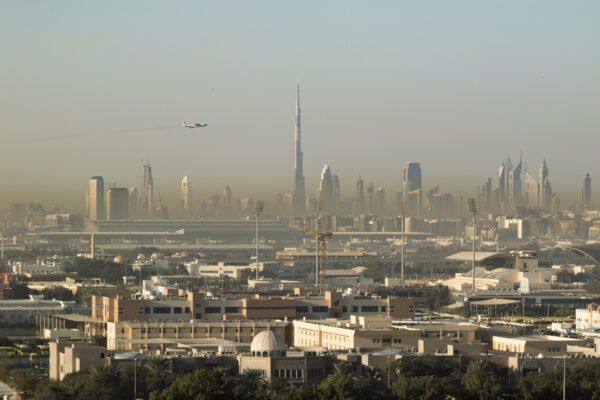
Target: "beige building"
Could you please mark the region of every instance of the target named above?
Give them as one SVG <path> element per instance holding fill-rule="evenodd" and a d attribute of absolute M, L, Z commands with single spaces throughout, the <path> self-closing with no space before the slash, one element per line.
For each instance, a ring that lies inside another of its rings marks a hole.
<path fill-rule="evenodd" d="M 415 299 L 394 297 L 381 298 L 368 295 L 346 295 L 337 291 L 327 291 L 324 296 L 270 297 L 261 297 L 257 296 L 234 298 L 210 298 L 199 292 L 188 292 L 187 297 L 178 297 L 161 300 L 128 299 L 104 296 L 92 296 L 92 317 L 107 322 L 130 321 L 151 321 L 206 320 L 273 319 L 326 318 L 330 317 L 341 318 L 348 318 L 352 315 L 385 315 L 395 319 L 411 319 L 414 315 Z"/>
<path fill-rule="evenodd" d="M 316 384 L 323 380 L 328 374 L 330 362 L 328 356 L 318 355 L 314 352 L 300 352 L 290 353 L 284 340 L 271 330 L 266 330 L 257 334 L 250 346 L 250 355 L 238 355 L 238 360 L 240 373 L 257 372 L 260 377 L 269 382 L 274 379 L 280 379 L 292 383 L 305 383 Z"/>
<path fill-rule="evenodd" d="M 584 346 L 586 341 L 582 340 L 556 336 L 542 335 L 528 335 L 530 336 L 510 337 L 493 336 L 492 349 L 498 351 L 517 353 L 554 355 L 567 353 L 567 346 Z"/>
<path fill-rule="evenodd" d="M 85 370 L 95 366 L 103 366 L 107 364 L 108 353 L 106 348 L 89 343 L 83 342 L 74 342 L 57 340 L 49 343 L 49 348 L 50 352 L 49 359 L 49 378 L 55 380 L 63 380 L 67 374 Z"/>
<path fill-rule="evenodd" d="M 336 319 L 314 320 L 293 320 L 294 336 L 294 346 L 298 348 L 321 348 L 331 350 L 366 349 L 401 348 L 416 349 L 421 334 L 418 330 L 408 329 L 398 329 L 391 326 L 391 318 L 384 316 L 351 316 L 350 320 Z"/>
<path fill-rule="evenodd" d="M 193 320 L 185 321 L 123 321 L 107 323 L 107 349 L 112 350 L 126 351 L 133 350 L 140 351 L 145 350 L 163 352 L 168 348 L 174 347 L 178 344 L 191 345 L 201 342 L 209 338 L 221 339 L 233 342 L 250 343 L 258 333 L 267 330 L 272 330 L 288 343 L 292 343 L 291 332 L 291 323 L 286 321 L 273 321 L 265 320 L 247 321 L 243 320 L 233 321 L 207 321 Z"/>
<path fill-rule="evenodd" d="M 575 321 L 577 330 L 591 329 L 596 328 L 600 328 L 600 306 L 596 303 L 591 303 L 584 309 L 576 309 L 576 319 Z"/>
<path fill-rule="evenodd" d="M 476 334 L 478 326 L 469 322 L 451 321 L 403 321 L 393 326 L 397 329 L 404 330 L 408 329 L 419 332 L 419 338 L 417 348 L 418 354 L 440 354 L 447 353 L 448 349 L 448 345 L 454 344 L 473 345 L 477 345 Z"/>

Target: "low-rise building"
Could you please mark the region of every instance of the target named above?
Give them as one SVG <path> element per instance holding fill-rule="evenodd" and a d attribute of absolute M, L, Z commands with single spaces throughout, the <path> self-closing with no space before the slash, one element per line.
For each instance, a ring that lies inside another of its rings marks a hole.
<path fill-rule="evenodd" d="M 225 265 L 224 261 L 214 265 L 203 265 L 197 260 L 193 262 L 185 263 L 184 265 L 190 276 L 195 277 L 208 277 L 215 278 L 226 277 L 234 279 L 241 279 L 243 271 L 256 270 L 256 263 L 243 265 Z"/>
<path fill-rule="evenodd" d="M 577 330 L 585 330 L 596 329 L 600 328 L 600 305 L 594 302 L 590 304 L 584 309 L 576 309 L 576 317 L 575 322 Z"/>
<path fill-rule="evenodd" d="M 65 271 L 62 263 L 54 261 L 50 262 L 45 262 L 39 258 L 34 262 L 16 261 L 8 264 L 14 274 L 21 275 L 32 275 L 61 274 Z"/>
<path fill-rule="evenodd" d="M 105 347 L 99 346 L 89 343 L 58 340 L 50 342 L 49 346 L 50 350 L 49 361 L 49 375 L 50 379 L 62 381 L 67 374 L 88 369 L 95 366 L 105 366 L 109 353 Z"/>
<path fill-rule="evenodd" d="M 368 349 L 399 348 L 416 349 L 421 335 L 420 331 L 411 329 L 398 329 L 391 326 L 391 318 L 384 316 L 353 316 L 349 319 L 301 320 L 293 320 L 294 334 L 294 346 L 303 349 L 319 348 L 331 350 Z"/>
<path fill-rule="evenodd" d="M 75 301 L 45 300 L 43 295 L 30 295 L 28 299 L 20 299 L 0 300 L 0 328 L 12 328 L 35 327 L 37 322 L 45 315 L 63 314 L 73 312 L 77 307 Z"/>
<path fill-rule="evenodd" d="M 240 373 L 255 371 L 259 377 L 269 382 L 274 379 L 279 379 L 291 383 L 304 383 L 317 384 L 327 376 L 330 368 L 330 358 L 324 355 L 319 355 L 315 352 L 288 352 L 288 347 L 283 339 L 271 330 L 266 330 L 257 334 L 252 341 L 250 348 L 251 354 L 242 355 L 238 356 Z"/>
<path fill-rule="evenodd" d="M 190 345 L 201 342 L 205 339 L 214 338 L 243 343 L 250 343 L 259 332 L 270 329 L 274 331 L 288 343 L 292 343 L 291 328 L 291 323 L 287 321 L 262 320 L 248 321 L 243 320 L 235 321 L 219 321 L 182 320 L 178 321 L 120 321 L 107 323 L 107 349 L 118 351 L 130 351 L 128 350 L 163 352 L 168 348 L 172 348 L 178 344 Z"/>
<path fill-rule="evenodd" d="M 493 336 L 492 349 L 496 351 L 508 352 L 513 353 L 554 355 L 561 354 L 566 354 L 568 346 L 583 346 L 586 341 L 577 339 L 546 335 L 527 335 L 529 336 L 509 337 Z"/>
<path fill-rule="evenodd" d="M 153 300 L 149 299 L 126 299 L 115 296 L 92 296 L 92 317 L 107 322 L 113 322 L 133 320 L 142 321 L 208 320 L 215 321 L 236 319 L 283 319 L 343 317 L 348 318 L 352 315 L 385 315 L 395 319 L 411 319 L 414 315 L 415 299 L 389 296 L 384 298 L 368 295 L 344 294 L 338 291 L 327 291 L 324 296 L 272 297 L 255 296 L 234 298 L 210 298 L 199 292 L 188 292 L 187 297 L 177 297 Z"/>

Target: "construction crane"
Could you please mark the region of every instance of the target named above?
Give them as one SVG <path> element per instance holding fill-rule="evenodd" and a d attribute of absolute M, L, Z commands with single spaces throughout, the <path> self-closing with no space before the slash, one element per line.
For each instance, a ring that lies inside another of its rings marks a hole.
<path fill-rule="evenodd" d="M 333 234 L 331 230 L 321 230 L 320 225 L 320 220 L 321 202 L 320 199 L 317 203 L 317 214 L 316 219 L 317 225 L 317 229 L 315 230 L 304 228 L 298 228 L 299 231 L 316 236 L 316 246 L 315 269 L 315 284 L 319 289 L 320 293 L 323 294 L 325 287 L 326 265 L 326 259 L 327 239 L 332 238 Z"/>

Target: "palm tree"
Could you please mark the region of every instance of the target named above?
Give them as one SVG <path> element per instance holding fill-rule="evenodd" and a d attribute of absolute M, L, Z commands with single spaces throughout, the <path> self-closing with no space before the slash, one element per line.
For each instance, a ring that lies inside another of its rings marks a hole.
<path fill-rule="evenodd" d="M 146 387 L 149 393 L 150 393 L 156 390 L 160 390 L 165 388 L 171 384 L 174 378 L 172 371 L 172 366 L 170 360 L 159 357 L 155 357 L 147 362 L 144 366 Z"/>

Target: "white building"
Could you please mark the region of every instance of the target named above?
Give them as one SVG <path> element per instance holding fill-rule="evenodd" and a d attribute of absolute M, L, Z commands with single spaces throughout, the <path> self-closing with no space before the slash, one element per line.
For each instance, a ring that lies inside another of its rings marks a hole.
<path fill-rule="evenodd" d="M 35 263 L 26 262 L 20 261 L 13 262 L 9 264 L 13 274 L 23 275 L 28 274 L 59 274 L 64 272 L 64 269 L 61 263 L 55 262 L 45 262 L 38 258 Z"/>
<path fill-rule="evenodd" d="M 247 270 L 256 270 L 256 263 L 245 265 L 226 265 L 222 261 L 215 265 L 202 265 L 197 261 L 183 264 L 191 277 L 208 277 L 219 278 L 225 276 L 234 279 L 238 279 L 242 278 L 242 271 Z M 265 267 L 259 262 L 259 269 L 263 269 Z"/>

